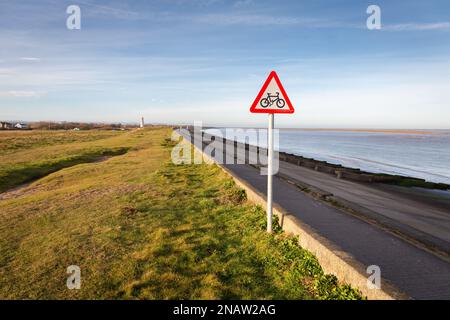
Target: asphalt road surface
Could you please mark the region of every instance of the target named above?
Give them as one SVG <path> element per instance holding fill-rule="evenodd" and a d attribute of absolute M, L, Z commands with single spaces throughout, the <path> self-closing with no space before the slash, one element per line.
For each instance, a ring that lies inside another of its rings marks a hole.
<path fill-rule="evenodd" d="M 439 197 L 440 191 L 435 191 L 378 184 L 360 183 L 336 178 L 332 175 L 281 161 L 280 166 L 280 173 L 284 174 L 291 178 L 330 193 L 353 204 L 357 204 L 356 208 L 363 208 L 362 213 L 368 213 L 373 218 L 381 220 L 393 228 L 443 251 L 450 252 L 450 205 L 443 196 Z"/>

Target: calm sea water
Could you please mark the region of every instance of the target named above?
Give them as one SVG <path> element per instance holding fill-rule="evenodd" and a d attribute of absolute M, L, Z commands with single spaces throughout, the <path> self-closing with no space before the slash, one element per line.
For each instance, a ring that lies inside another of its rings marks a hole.
<path fill-rule="evenodd" d="M 282 130 L 280 132 L 280 143 L 278 150 L 316 159 L 376 173 L 383 173 L 405 175 L 424 179 L 428 181 L 445 183 L 450 184 L 450 131 L 430 131 L 430 134 L 375 133 L 367 132 L 333 131 Z M 265 140 L 260 145 L 265 146 Z"/>

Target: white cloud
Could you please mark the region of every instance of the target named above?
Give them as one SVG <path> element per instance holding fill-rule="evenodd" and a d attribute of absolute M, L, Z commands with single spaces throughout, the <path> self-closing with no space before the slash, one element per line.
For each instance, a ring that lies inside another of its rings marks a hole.
<path fill-rule="evenodd" d="M 21 57 L 20 60 L 24 61 L 37 62 L 41 61 L 41 59 L 36 57 Z"/>
<path fill-rule="evenodd" d="M 46 95 L 48 93 L 44 91 L 23 90 L 11 90 L 9 91 L 0 91 L 0 97 L 5 97 L 24 98 L 38 98 Z"/>
<path fill-rule="evenodd" d="M 100 5 L 85 1 L 78 0 L 78 3 L 91 7 L 90 9 L 85 11 L 81 10 L 83 15 L 85 13 L 92 16 L 101 15 L 105 15 L 110 17 L 114 17 L 115 19 L 134 20 L 138 20 L 143 18 L 142 14 L 138 12 L 111 6 L 104 5 Z"/>
<path fill-rule="evenodd" d="M 450 22 L 436 22 L 432 23 L 409 23 L 401 24 L 383 25 L 382 30 L 397 31 L 420 31 L 441 30 L 450 30 Z"/>
<path fill-rule="evenodd" d="M 204 23 L 216 25 L 234 25 L 257 26 L 271 25 L 272 26 L 292 26 L 296 25 L 308 28 L 338 28 L 361 29 L 361 25 L 353 23 L 347 23 L 342 21 L 308 17 L 285 16 L 260 14 L 238 14 L 234 13 L 214 14 L 207 14 L 184 18 L 196 23 Z M 387 24 L 382 26 L 382 30 L 391 31 L 419 31 L 450 30 L 450 22 L 442 21 L 444 22 L 414 23 L 392 24 Z M 235 6 L 239 7 L 251 5 L 251 0 L 235 2 Z"/>
<path fill-rule="evenodd" d="M 220 25 L 241 25 L 254 26 L 269 25 L 278 26 L 301 25 L 308 27 L 324 27 L 331 26 L 330 22 L 324 20 L 283 16 L 277 16 L 257 14 L 209 14 L 205 15 L 201 15 L 192 17 L 193 22 Z"/>

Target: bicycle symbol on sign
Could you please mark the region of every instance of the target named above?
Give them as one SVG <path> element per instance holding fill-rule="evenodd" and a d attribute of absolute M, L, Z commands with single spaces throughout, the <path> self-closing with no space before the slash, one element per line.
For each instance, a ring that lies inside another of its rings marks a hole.
<path fill-rule="evenodd" d="M 271 93 L 267 93 L 267 98 L 265 98 L 261 99 L 260 104 L 263 108 L 268 108 L 266 107 L 271 106 L 275 103 L 278 108 L 283 108 L 285 105 L 285 100 L 281 99 L 279 96 L 279 92 L 275 92 L 277 93 L 274 95 L 269 94 Z"/>

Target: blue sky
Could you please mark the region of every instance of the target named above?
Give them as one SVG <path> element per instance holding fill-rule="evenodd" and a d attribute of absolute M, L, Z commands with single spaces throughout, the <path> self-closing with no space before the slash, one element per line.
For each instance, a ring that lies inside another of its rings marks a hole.
<path fill-rule="evenodd" d="M 0 0 L 0 119 L 100 121 L 109 122 L 136 122 L 142 114 L 148 122 L 171 123 L 201 121 L 208 125 L 265 126 L 266 115 L 251 115 L 248 110 L 270 70 L 277 71 L 296 109 L 295 115 L 276 116 L 276 125 L 282 127 L 423 128 L 450 128 L 450 2 L 446 0 L 424 1 L 369 1 L 319 0 L 299 1 L 233 0 L 75 1 L 48 0 L 38 1 Z M 81 30 L 67 30 L 66 25 L 66 7 L 73 4 L 81 7 Z M 371 3 L 381 7 L 382 30 L 366 29 L 367 8 Z"/>

